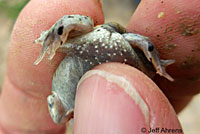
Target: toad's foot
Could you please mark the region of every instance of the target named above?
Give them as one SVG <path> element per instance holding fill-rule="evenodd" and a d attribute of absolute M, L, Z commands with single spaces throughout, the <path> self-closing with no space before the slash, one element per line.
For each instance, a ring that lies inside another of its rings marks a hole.
<path fill-rule="evenodd" d="M 65 117 L 67 121 L 68 121 L 74 117 L 74 109 L 71 109 L 67 111 Z"/>
<path fill-rule="evenodd" d="M 48 106 L 49 112 L 52 118 L 55 123 L 60 124 L 66 122 L 65 113 L 66 115 L 66 110 L 61 101 L 57 93 L 53 91 L 52 94 L 47 97 Z"/>
<path fill-rule="evenodd" d="M 142 36 L 138 34 L 129 33 L 125 33 L 124 35 L 123 33 L 124 38 L 133 46 L 131 47 L 136 47 L 142 50 L 144 53 L 146 57 L 153 65 L 156 70 L 156 74 L 157 73 L 162 76 L 166 78 L 171 81 L 175 81 L 174 80 L 165 70 L 166 66 L 173 64 L 176 61 L 174 60 L 162 60 L 159 58 L 159 54 L 157 50 L 154 46 L 153 44 L 148 37 Z"/>
<path fill-rule="evenodd" d="M 51 95 L 49 95 L 47 99 L 49 112 L 52 118 L 55 123 L 59 124 L 66 123 L 64 122 L 71 120 L 69 119 L 73 118 L 73 116 L 74 110 L 72 109 L 70 109 L 66 111 L 66 109 L 62 103 L 57 93 L 53 91 Z"/>
<path fill-rule="evenodd" d="M 81 35 L 85 33 L 87 33 L 93 30 L 94 25 L 92 19 L 86 16 L 78 15 L 67 15 L 65 16 L 64 16 L 53 25 L 49 30 L 42 32 L 42 33 L 38 39 L 34 41 L 34 43 L 39 44 L 41 44 L 42 48 L 41 54 L 40 55 L 36 61 L 34 62 L 34 66 L 35 65 L 39 64 L 44 57 L 47 52 L 49 55 L 49 60 L 52 60 L 54 56 L 57 49 L 64 43 L 65 43 L 68 37 L 73 37 Z"/>

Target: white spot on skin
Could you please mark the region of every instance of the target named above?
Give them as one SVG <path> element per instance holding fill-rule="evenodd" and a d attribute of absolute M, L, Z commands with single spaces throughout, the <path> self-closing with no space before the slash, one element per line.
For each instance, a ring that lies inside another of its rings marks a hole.
<path fill-rule="evenodd" d="M 84 47 L 87 47 L 87 44 L 83 44 Z"/>
<path fill-rule="evenodd" d="M 109 39 L 107 37 L 105 41 L 108 45 L 109 42 Z"/>
<path fill-rule="evenodd" d="M 73 48 L 74 47 L 73 44 L 69 43 L 68 42 L 65 46 L 67 47 L 65 48 Z"/>
<path fill-rule="evenodd" d="M 109 53 L 106 54 L 110 57 L 111 57 L 111 54 Z"/>
<path fill-rule="evenodd" d="M 101 39 L 100 37 L 99 42 L 102 42 L 102 38 Z"/>
<path fill-rule="evenodd" d="M 86 51 L 84 50 L 87 48 L 83 47 L 81 49 L 82 51 Z"/>
<path fill-rule="evenodd" d="M 100 45 L 103 47 L 106 45 L 103 43 Z"/>
<path fill-rule="evenodd" d="M 78 51 L 81 47 L 82 46 L 77 46 L 76 50 L 77 49 Z"/>

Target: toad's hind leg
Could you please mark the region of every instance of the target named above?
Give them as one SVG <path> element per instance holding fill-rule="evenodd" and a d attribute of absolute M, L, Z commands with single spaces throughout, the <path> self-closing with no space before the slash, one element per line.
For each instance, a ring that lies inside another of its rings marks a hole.
<path fill-rule="evenodd" d="M 65 122 L 70 119 L 73 115 L 74 104 L 76 91 L 77 85 L 82 75 L 92 67 L 90 64 L 80 57 L 79 57 L 75 55 L 71 56 L 66 56 L 60 64 L 54 74 L 52 84 L 52 95 L 49 96 L 47 100 L 50 114 L 54 122 L 58 124 L 61 124 Z"/>
<path fill-rule="evenodd" d="M 34 66 L 35 65 L 39 64 L 44 57 L 46 53 L 49 53 L 49 58 L 47 59 L 51 60 L 54 56 L 56 51 L 62 44 L 66 42 L 68 38 L 83 35 L 81 34 L 87 33 L 93 30 L 94 24 L 93 25 L 93 20 L 89 17 L 81 15 L 67 15 L 65 16 L 64 16 L 53 25 L 49 30 L 42 32 L 42 33 L 39 38 L 34 41 L 34 43 L 39 44 L 41 44 L 42 48 L 41 54 L 40 55 L 36 61 L 34 62 Z"/>
<path fill-rule="evenodd" d="M 158 74 L 166 78 L 171 81 L 174 81 L 174 79 L 166 72 L 165 67 L 174 63 L 176 61 L 174 60 L 162 60 L 159 58 L 159 54 L 157 50 L 153 44 L 148 37 L 143 36 L 138 34 L 128 33 L 124 33 L 123 36 L 131 45 L 132 47 L 136 47 L 142 50 L 148 60 L 152 63 Z"/>

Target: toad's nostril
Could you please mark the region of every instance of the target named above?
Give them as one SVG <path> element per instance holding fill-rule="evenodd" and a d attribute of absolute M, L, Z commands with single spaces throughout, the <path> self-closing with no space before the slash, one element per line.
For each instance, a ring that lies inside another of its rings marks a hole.
<path fill-rule="evenodd" d="M 63 45 L 63 41 L 62 42 L 61 40 L 60 45 Z"/>

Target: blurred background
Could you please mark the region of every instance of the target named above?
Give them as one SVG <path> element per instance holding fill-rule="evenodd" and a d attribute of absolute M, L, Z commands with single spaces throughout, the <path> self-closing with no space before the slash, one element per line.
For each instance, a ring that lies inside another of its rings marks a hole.
<path fill-rule="evenodd" d="M 29 0 L 0 0 L 0 92 L 1 90 L 2 85 L 6 71 L 6 65 L 7 49 L 12 28 L 18 15 L 23 7 L 27 4 Z M 105 21 L 107 22 L 111 21 L 115 21 L 125 26 L 128 22 L 139 2 L 139 0 L 122 0 L 110 0 L 103 0 L 103 8 L 105 16 Z M 178 117 L 183 127 L 185 134 L 199 134 L 200 132 L 200 95 L 196 95 L 186 108 L 178 115 Z"/>

